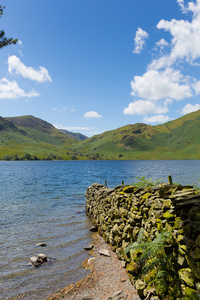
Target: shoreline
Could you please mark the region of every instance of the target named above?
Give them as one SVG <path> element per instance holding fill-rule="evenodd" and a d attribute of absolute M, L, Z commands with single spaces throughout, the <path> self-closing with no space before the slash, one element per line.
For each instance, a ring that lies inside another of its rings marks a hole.
<path fill-rule="evenodd" d="M 44 300 L 59 300 L 63 299 L 74 300 L 84 299 L 91 300 L 100 300 L 117 299 L 113 297 L 120 293 L 120 297 L 119 299 L 140 300 L 134 287 L 131 283 L 128 275 L 126 271 L 122 266 L 121 261 L 117 258 L 116 253 L 113 252 L 110 247 L 105 241 L 97 232 L 92 235 L 94 241 L 90 244 L 94 245 L 93 249 L 89 251 L 89 257 L 82 263 L 82 267 L 86 268 L 91 270 L 89 274 L 84 278 L 74 284 L 71 284 L 60 291 L 52 293 Z M 111 256 L 105 256 L 98 253 L 102 250 L 108 250 Z"/>

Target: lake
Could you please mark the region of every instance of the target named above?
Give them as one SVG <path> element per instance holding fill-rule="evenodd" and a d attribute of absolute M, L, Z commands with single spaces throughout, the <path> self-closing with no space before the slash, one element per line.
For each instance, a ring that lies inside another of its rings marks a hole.
<path fill-rule="evenodd" d="M 79 280 L 88 274 L 87 270 L 82 269 L 81 264 L 89 255 L 83 248 L 92 241 L 90 230 L 91 224 L 85 213 L 85 195 L 86 188 L 96 181 L 104 185 L 106 178 L 108 187 L 114 187 L 124 181 L 125 184 L 130 184 L 136 180 L 136 176 L 143 176 L 147 178 L 160 179 L 166 183 L 168 179 L 168 175 L 172 175 L 173 181 L 182 184 L 197 184 L 200 177 L 200 160 L 156 161 L 144 160 L 146 161 L 29 161 L 15 162 L 8 161 L 0 162 L 0 245 L 1 258 L 0 263 L 0 299 L 44 299 L 51 293 Z M 38 253 L 44 253 L 51 259 L 51 263 L 45 264 L 38 268 L 28 265 L 31 256 L 37 256 Z M 47 247 L 42 248 L 35 245 L 41 242 L 47 243 Z"/>

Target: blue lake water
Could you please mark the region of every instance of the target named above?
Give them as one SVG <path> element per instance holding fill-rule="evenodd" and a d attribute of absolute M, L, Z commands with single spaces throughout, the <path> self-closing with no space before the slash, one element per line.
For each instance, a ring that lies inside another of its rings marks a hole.
<path fill-rule="evenodd" d="M 168 179 L 168 175 L 172 175 L 173 181 L 182 184 L 198 184 L 200 177 L 200 160 L 156 161 L 58 161 L 14 162 L 0 162 L 0 280 L 0 299 L 45 299 L 51 292 L 56 291 L 84 277 L 88 271 L 81 268 L 82 262 L 88 257 L 88 253 L 82 248 L 92 241 L 90 230 L 91 223 L 85 214 L 85 195 L 86 188 L 95 182 L 104 184 L 106 178 L 109 188 L 118 185 L 123 181 L 126 185 L 134 182 L 137 176 L 143 176 L 147 178 L 160 179 L 166 183 Z M 28 265 L 29 258 L 43 252 L 49 257 L 54 259 L 53 263 L 46 264 L 38 268 Z M 44 242 L 48 245 L 44 248 L 35 247 L 38 242 Z"/>

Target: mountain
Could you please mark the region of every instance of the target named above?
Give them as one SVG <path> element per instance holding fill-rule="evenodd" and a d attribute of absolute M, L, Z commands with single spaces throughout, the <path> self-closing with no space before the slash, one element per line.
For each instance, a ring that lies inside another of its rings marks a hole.
<path fill-rule="evenodd" d="M 85 139 L 85 136 L 74 134 L 70 132 L 56 129 L 52 124 L 32 116 L 27 116 L 7 118 L 0 117 L 0 159 L 45 159 L 118 159 L 200 159 L 200 110 L 196 111 L 161 125 L 152 126 L 143 123 L 131 124 Z"/>
<path fill-rule="evenodd" d="M 172 121 L 170 121 L 164 124 L 153 126 L 140 123 L 124 126 L 117 129 L 105 132 L 99 135 L 94 136 L 75 146 L 79 148 L 80 151 L 85 151 L 90 154 L 99 154 L 102 159 L 200 159 L 200 109 L 198 111 L 191 113 Z"/>
<path fill-rule="evenodd" d="M 75 133 L 68 131 L 64 129 L 60 129 L 58 130 L 64 133 L 68 136 L 74 138 L 74 139 L 82 141 L 88 138 L 88 137 L 80 133 Z"/>
<path fill-rule="evenodd" d="M 71 149 L 72 145 L 78 142 L 78 141 L 71 137 L 61 132 L 57 129 L 51 124 L 45 121 L 40 119 L 33 116 L 22 116 L 20 117 L 14 117 L 4 118 L 0 117 L 0 157 L 2 160 L 5 156 L 11 157 L 14 155 L 21 157 L 28 153 L 32 156 L 36 156 L 43 159 L 46 158 L 61 158 L 69 159 L 73 153 Z"/>

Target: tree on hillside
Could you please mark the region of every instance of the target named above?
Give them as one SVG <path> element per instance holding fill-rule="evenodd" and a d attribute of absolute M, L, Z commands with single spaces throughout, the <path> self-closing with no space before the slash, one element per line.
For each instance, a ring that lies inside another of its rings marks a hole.
<path fill-rule="evenodd" d="M 8 45 L 12 44 L 16 44 L 18 40 L 18 39 L 9 38 L 5 37 L 5 33 L 4 30 L 0 30 L 0 48 L 1 48 Z M 0 5 L 0 18 L 3 14 L 3 11 L 5 7 L 4 7 Z"/>

